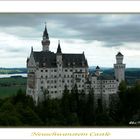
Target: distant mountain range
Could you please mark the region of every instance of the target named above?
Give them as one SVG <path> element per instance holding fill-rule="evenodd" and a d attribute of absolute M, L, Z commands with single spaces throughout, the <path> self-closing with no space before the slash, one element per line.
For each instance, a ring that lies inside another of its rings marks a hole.
<path fill-rule="evenodd" d="M 27 73 L 27 68 L 0 68 L 0 74 L 19 74 L 22 73 L 20 74 Z"/>

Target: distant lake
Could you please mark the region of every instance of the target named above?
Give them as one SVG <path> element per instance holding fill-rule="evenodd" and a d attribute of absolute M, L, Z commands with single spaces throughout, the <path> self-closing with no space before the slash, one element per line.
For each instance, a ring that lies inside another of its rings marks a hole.
<path fill-rule="evenodd" d="M 27 74 L 0 74 L 0 78 L 8 78 L 12 76 L 18 76 L 27 77 Z"/>

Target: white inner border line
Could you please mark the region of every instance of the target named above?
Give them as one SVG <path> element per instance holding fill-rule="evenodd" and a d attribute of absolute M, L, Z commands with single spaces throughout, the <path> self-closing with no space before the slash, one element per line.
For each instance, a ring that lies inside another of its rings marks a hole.
<path fill-rule="evenodd" d="M 18 0 L 20 1 L 0 1 L 0 12 L 3 13 L 7 13 L 11 12 L 13 13 L 18 12 L 18 13 L 22 12 L 26 13 L 35 12 L 42 13 L 40 12 L 56 13 L 54 12 L 65 13 L 72 13 L 76 12 L 81 13 L 81 12 L 88 13 L 94 12 L 95 13 L 136 13 L 140 12 L 140 1 L 80 1 L 74 0 L 76 1 L 57 1 L 59 0 L 51 1 L 22 1 Z"/>

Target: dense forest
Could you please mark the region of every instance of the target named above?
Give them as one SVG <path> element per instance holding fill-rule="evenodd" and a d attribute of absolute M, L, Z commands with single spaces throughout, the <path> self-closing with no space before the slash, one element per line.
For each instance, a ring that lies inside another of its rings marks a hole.
<path fill-rule="evenodd" d="M 130 124 L 130 122 L 138 122 L 140 119 L 140 85 L 136 85 L 128 89 L 123 81 L 119 88 L 118 99 L 116 102 L 112 102 L 108 111 L 104 110 L 101 103 L 97 107 L 94 107 L 94 91 L 90 90 L 88 96 L 83 92 L 79 93 L 76 86 L 71 90 L 73 91 L 68 91 L 66 86 L 62 99 L 50 99 L 47 93 L 48 92 L 44 92 L 44 101 L 39 103 L 38 105 L 35 105 L 31 97 L 25 95 L 25 94 L 22 90 L 18 90 L 17 94 L 8 98 L 0 99 L 0 126 L 3 127 L 17 127 L 15 126 L 22 127 L 51 127 L 49 126 L 58 127 L 62 127 L 60 126 L 66 127 L 70 126 L 71 127 L 79 127 L 83 126 L 84 127 L 89 126 L 93 127 L 102 126 L 111 126 L 115 127 L 126 126 L 136 126 L 140 125 L 140 124 L 136 123 L 135 125 Z"/>

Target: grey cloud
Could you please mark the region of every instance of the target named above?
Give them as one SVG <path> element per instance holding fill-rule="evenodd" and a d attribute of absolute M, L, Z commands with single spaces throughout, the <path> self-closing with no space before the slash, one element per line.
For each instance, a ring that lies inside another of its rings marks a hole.
<path fill-rule="evenodd" d="M 39 25 L 40 24 L 42 23 L 40 22 L 46 22 L 42 20 L 47 16 L 44 14 L 29 14 L 15 13 L 17 14 L 13 13 L 15 14 L 11 13 L 7 14 L 8 13 L 4 13 L 2 14 L 1 12 L 0 17 L 0 26 L 7 27 L 12 27 L 10 26 L 14 27 L 12 26 L 17 27 L 17 26 L 22 27 L 20 26 L 29 27 L 34 27 Z"/>
<path fill-rule="evenodd" d="M 122 45 L 125 42 L 140 42 L 140 14 L 128 14 L 120 15 L 122 14 L 116 15 L 122 17 L 115 20 L 112 20 L 108 21 L 108 17 L 113 15 L 115 14 L 75 14 L 77 15 L 71 14 L 60 14 L 56 15 L 49 15 L 47 20 L 52 19 L 50 20 L 57 24 L 58 23 L 64 25 L 60 28 L 58 29 L 54 29 L 57 31 L 51 34 L 53 35 L 53 36 L 62 38 L 84 39 L 82 40 L 87 41 L 89 42 L 95 40 L 105 42 L 105 47 L 113 47 Z M 78 32 L 80 34 L 68 34 L 68 31 L 71 30 Z"/>
<path fill-rule="evenodd" d="M 96 40 L 100 41 L 105 42 L 105 47 L 113 47 L 118 46 L 124 43 L 125 42 L 140 42 L 140 14 L 123 14 L 125 15 L 117 14 L 122 18 L 119 18 L 115 20 L 111 20 L 111 16 L 116 14 L 47 14 L 43 13 L 45 14 L 0 14 L 0 27 L 7 27 L 6 33 L 7 32 L 12 33 L 20 37 L 27 38 L 32 38 L 37 39 L 41 37 L 42 35 L 42 31 L 44 28 L 44 22 L 47 21 L 48 25 L 48 29 L 50 37 L 57 38 L 81 39 L 88 42 Z M 10 30 L 10 26 L 11 28 L 16 27 L 14 28 L 19 27 L 14 32 Z M 55 24 L 52 27 L 51 24 Z M 24 28 L 28 28 L 25 31 Z"/>

